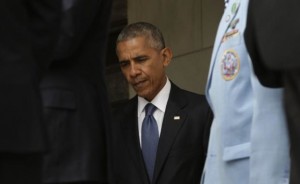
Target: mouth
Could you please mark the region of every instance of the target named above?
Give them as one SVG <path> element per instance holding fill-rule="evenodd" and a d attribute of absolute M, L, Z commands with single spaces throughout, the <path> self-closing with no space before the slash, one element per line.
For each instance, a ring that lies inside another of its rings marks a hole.
<path fill-rule="evenodd" d="M 147 80 L 139 80 L 141 81 L 137 81 L 133 83 L 133 87 L 136 89 L 142 88 L 145 84 L 146 84 Z"/>

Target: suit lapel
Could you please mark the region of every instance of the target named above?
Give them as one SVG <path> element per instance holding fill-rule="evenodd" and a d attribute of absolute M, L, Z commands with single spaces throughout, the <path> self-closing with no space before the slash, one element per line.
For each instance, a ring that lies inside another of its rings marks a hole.
<path fill-rule="evenodd" d="M 239 9 L 240 4 L 240 0 L 230 0 L 229 5 L 228 3 L 227 7 L 224 12 L 218 28 L 218 30 L 214 44 L 214 47 L 211 59 L 211 62 L 208 76 L 208 80 L 206 86 L 206 95 L 208 95 L 208 91 L 207 91 L 209 88 L 211 77 L 213 67 L 214 69 L 215 60 L 217 56 L 219 50 L 222 43 L 223 38 L 225 34 L 230 27 L 231 22 L 233 21 Z M 208 98 L 208 100 L 210 104 L 210 100 Z"/>
<path fill-rule="evenodd" d="M 158 147 L 156 161 L 154 174 L 153 183 L 156 183 L 156 181 L 163 167 L 169 153 L 175 140 L 177 135 L 185 121 L 187 115 L 184 110 L 184 106 L 186 105 L 185 97 L 184 99 L 183 95 L 178 94 L 182 91 L 172 83 L 171 91 L 166 110 L 164 117 L 161 133 Z"/>
<path fill-rule="evenodd" d="M 130 103 L 126 112 L 125 111 L 125 116 L 123 124 L 123 129 L 125 137 L 124 138 L 127 145 L 125 146 L 129 149 L 128 150 L 124 150 L 129 152 L 130 159 L 132 159 L 134 164 L 133 166 L 128 166 L 131 167 L 136 167 L 137 170 L 140 174 L 139 173 L 137 177 L 141 177 L 141 179 L 144 183 L 148 183 L 148 176 L 145 167 L 144 163 L 140 146 L 138 130 L 137 109 L 137 98 L 135 97 Z"/>

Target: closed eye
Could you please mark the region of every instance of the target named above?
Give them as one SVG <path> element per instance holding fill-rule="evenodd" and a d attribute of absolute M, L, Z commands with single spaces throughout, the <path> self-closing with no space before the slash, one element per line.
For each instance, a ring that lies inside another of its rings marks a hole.
<path fill-rule="evenodd" d="M 124 67 L 129 66 L 129 61 L 120 61 L 119 64 L 121 68 L 126 68 Z"/>
<path fill-rule="evenodd" d="M 135 60 L 135 61 L 139 63 L 141 63 L 146 61 L 150 58 L 147 56 L 139 56 L 133 59 Z"/>

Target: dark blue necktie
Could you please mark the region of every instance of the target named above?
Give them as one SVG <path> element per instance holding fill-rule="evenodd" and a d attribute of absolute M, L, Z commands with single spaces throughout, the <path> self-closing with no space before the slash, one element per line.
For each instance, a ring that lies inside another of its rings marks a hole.
<path fill-rule="evenodd" d="M 159 136 L 157 123 L 154 117 L 153 118 L 153 114 L 156 109 L 156 108 L 153 104 L 149 103 L 148 103 L 145 108 L 145 117 L 142 124 L 142 151 L 144 160 L 148 174 L 150 181 L 152 181 L 155 163 L 156 157 L 157 147 L 159 139 Z"/>

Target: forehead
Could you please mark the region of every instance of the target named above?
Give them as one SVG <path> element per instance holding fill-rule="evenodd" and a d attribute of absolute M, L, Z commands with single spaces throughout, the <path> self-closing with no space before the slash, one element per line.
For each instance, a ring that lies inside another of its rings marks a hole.
<path fill-rule="evenodd" d="M 155 49 L 151 47 L 148 41 L 145 37 L 140 36 L 140 37 L 131 38 L 127 40 L 121 41 L 117 43 L 117 47 L 116 49 L 119 56 L 124 55 L 131 54 L 129 55 L 134 55 L 144 53 L 146 53 L 152 50 L 156 50 Z"/>
<path fill-rule="evenodd" d="M 145 37 L 139 36 L 140 37 L 136 37 L 124 40 L 125 41 L 121 41 L 117 43 L 117 47 L 118 51 L 119 49 L 123 49 L 130 48 L 130 49 L 135 48 L 143 48 L 148 47 L 148 45 L 147 41 Z"/>

